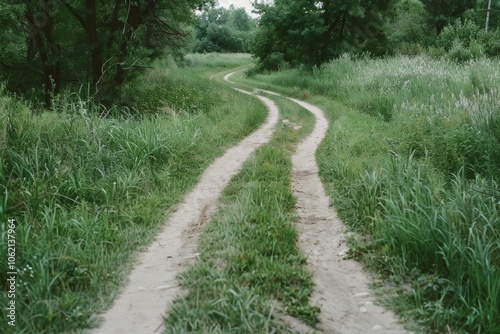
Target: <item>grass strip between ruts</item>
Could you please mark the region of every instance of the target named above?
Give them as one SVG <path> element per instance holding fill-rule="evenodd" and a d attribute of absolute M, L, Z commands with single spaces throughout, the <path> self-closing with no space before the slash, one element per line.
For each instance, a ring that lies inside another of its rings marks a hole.
<path fill-rule="evenodd" d="M 201 333 L 236 332 L 240 333 L 283 332 L 289 330 L 272 315 L 273 300 L 280 300 L 288 313 L 311 325 L 316 324 L 318 308 L 307 303 L 313 287 L 311 276 L 305 269 L 305 258 L 296 245 L 297 234 L 294 224 L 294 198 L 290 188 L 291 164 L 290 158 L 294 144 L 312 129 L 313 119 L 308 112 L 289 101 L 279 98 L 282 117 L 290 122 L 280 122 L 271 141 L 258 149 L 244 165 L 243 170 L 233 178 L 223 195 L 221 208 L 201 234 L 198 260 L 180 277 L 182 284 L 189 292 L 186 296 L 176 301 L 168 316 L 166 333 L 180 333 L 184 332 Z M 294 129 L 291 124 L 299 125 L 301 129 Z"/>

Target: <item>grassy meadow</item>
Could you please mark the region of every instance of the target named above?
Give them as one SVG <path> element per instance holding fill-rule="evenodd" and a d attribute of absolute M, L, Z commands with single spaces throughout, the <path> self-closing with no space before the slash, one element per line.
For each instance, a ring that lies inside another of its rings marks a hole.
<path fill-rule="evenodd" d="M 500 60 L 481 60 L 461 64 L 424 57 L 398 57 L 374 60 L 346 55 L 315 70 L 290 69 L 271 74 L 259 74 L 246 78 L 242 71 L 232 77 L 240 86 L 266 88 L 304 99 L 323 108 L 331 125 L 317 155 L 322 181 L 340 215 L 353 232 L 349 256 L 359 259 L 391 285 L 389 304 L 402 316 L 402 321 L 423 333 L 500 333 Z M 15 218 L 17 283 L 16 287 L 17 333 L 44 333 L 77 332 L 93 326 L 93 313 L 108 307 L 133 262 L 133 254 L 150 243 L 172 206 L 194 185 L 202 171 L 214 159 L 261 124 L 268 113 L 258 99 L 238 93 L 221 80 L 221 74 L 252 67 L 249 55 L 188 55 L 178 66 L 167 60 L 155 62 L 154 68 L 123 87 L 115 108 L 109 109 L 89 103 L 83 94 L 62 94 L 49 110 L 34 109 L 29 102 L 0 90 L 0 252 L 7 255 L 7 219 Z M 276 316 L 273 306 L 279 300 L 284 312 L 314 326 L 319 309 L 307 302 L 313 283 L 304 266 L 306 259 L 296 247 L 294 200 L 290 187 L 290 157 L 296 143 L 312 129 L 313 119 L 305 110 L 282 98 L 272 97 L 281 108 L 282 118 L 303 126 L 297 131 L 280 122 L 271 142 L 259 148 L 224 192 L 220 209 L 200 234 L 199 260 L 178 278 L 189 293 L 177 300 L 166 318 L 167 333 L 289 332 Z M 1 281 L 0 308 L 6 308 L 8 287 L 5 279 Z M 13 332 L 4 320 L 0 325 L 1 333 Z M 1 273 L 9 272 L 5 256 L 0 263 Z"/>
<path fill-rule="evenodd" d="M 367 266 L 382 274 L 385 279 L 394 284 L 397 295 L 390 304 L 406 319 L 414 319 L 424 332 L 483 333 L 500 333 L 500 164 L 500 61 L 487 59 L 461 64 L 422 57 L 399 57 L 375 60 L 364 58 L 354 59 L 346 55 L 313 71 L 285 70 L 269 75 L 254 75 L 249 80 L 252 84 L 277 90 L 305 99 L 322 107 L 331 123 L 330 129 L 317 155 L 321 176 L 336 208 L 343 219 L 360 237 L 352 237 L 350 256 L 362 259 Z"/>
<path fill-rule="evenodd" d="M 123 89 L 120 103 L 125 106 L 109 110 L 92 104 L 76 94 L 60 95 L 51 110 L 34 110 L 29 103 L 0 90 L 0 220 L 6 223 L 9 217 L 15 219 L 17 282 L 16 287 L 17 333 L 50 333 L 73 332 L 92 325 L 92 315 L 109 304 L 133 262 L 133 254 L 151 241 L 171 206 L 180 200 L 183 194 L 195 184 L 199 175 L 212 160 L 259 126 L 267 115 L 265 107 L 253 98 L 239 94 L 226 85 L 208 80 L 211 74 L 235 65 L 234 57 L 214 56 L 204 62 L 177 67 L 164 61 L 154 64 L 154 68 Z M 7 254 L 7 224 L 1 223 L 0 254 Z M 0 308 L 5 309 L 7 305 L 7 281 L 1 279 Z M 13 330 L 4 319 L 0 324 L 0 332 L 10 334 Z M 8 272 L 6 256 L 1 258 L 0 272 Z M 241 56 L 236 63 L 248 62 L 248 56 Z M 214 59 L 218 62 L 217 67 L 211 66 Z"/>

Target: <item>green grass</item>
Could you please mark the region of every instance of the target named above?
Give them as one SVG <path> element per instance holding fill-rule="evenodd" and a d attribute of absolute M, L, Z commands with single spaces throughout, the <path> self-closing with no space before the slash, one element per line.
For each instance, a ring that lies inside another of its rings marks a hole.
<path fill-rule="evenodd" d="M 351 254 L 398 286 L 392 306 L 405 317 L 414 319 L 424 332 L 500 333 L 500 192 L 499 185 L 500 153 L 499 60 L 483 60 L 459 65 L 442 60 L 400 57 L 377 60 L 344 57 L 311 72 L 287 70 L 269 76 L 259 75 L 243 80 L 243 73 L 234 75 L 242 87 L 260 86 L 305 99 L 323 108 L 332 124 L 317 156 L 324 184 L 342 218 L 360 236 L 351 238 Z M 251 65 L 248 55 L 209 55 L 189 55 L 181 68 L 161 62 L 124 89 L 118 103 L 123 106 L 109 110 L 90 104 L 75 94 L 62 95 L 51 110 L 34 111 L 24 102 L 0 90 L 0 252 L 7 255 L 7 219 L 16 218 L 17 333 L 73 332 L 92 325 L 91 315 L 108 306 L 130 267 L 132 254 L 148 244 L 157 231 L 167 209 L 195 184 L 203 169 L 217 156 L 258 126 L 267 113 L 258 100 L 235 92 L 214 73 Z M 281 300 L 288 313 L 314 325 L 318 309 L 306 302 L 312 287 L 310 274 L 304 270 L 304 259 L 295 246 L 293 199 L 289 185 L 290 155 L 294 144 L 312 128 L 311 116 L 290 102 L 278 98 L 286 119 L 303 126 L 298 132 L 281 123 L 271 143 L 260 148 L 224 192 L 222 208 L 204 230 L 200 245 L 200 260 L 180 278 L 190 294 L 177 302 L 167 321 L 171 332 L 284 332 L 288 330 L 272 315 L 273 300 Z M 6 280 L 1 281 L 0 308 L 7 307 Z M 13 332 L 5 321 L 0 323 L 0 333 Z M 6 257 L 1 258 L 0 271 L 8 272 Z"/>
<path fill-rule="evenodd" d="M 190 293 L 176 301 L 166 320 L 167 333 L 273 333 L 290 331 L 274 317 L 272 304 L 275 299 L 284 303 L 287 313 L 311 325 L 316 324 L 318 308 L 307 303 L 313 286 L 311 276 L 305 269 L 305 259 L 296 246 L 297 233 L 294 224 L 295 220 L 294 209 L 295 200 L 290 189 L 291 162 L 290 157 L 294 144 L 313 128 L 312 116 L 303 109 L 289 101 L 278 98 L 283 117 L 303 127 L 297 131 L 284 123 L 279 124 L 271 142 L 258 149 L 251 159 L 245 163 L 242 171 L 233 178 L 223 195 L 221 208 L 202 233 L 198 250 L 201 255 L 196 263 L 180 277 L 182 284 Z"/>
<path fill-rule="evenodd" d="M 447 332 L 449 328 L 456 333 L 500 333 L 500 218 L 498 213 L 500 200 L 499 177 L 500 117 L 498 84 L 500 77 L 498 60 L 485 60 L 459 65 L 442 60 L 438 61 L 420 57 L 415 58 L 399 57 L 380 60 L 356 59 L 345 56 L 312 72 L 289 70 L 270 75 L 255 75 L 248 80 L 251 84 L 307 99 L 325 110 L 332 125 L 317 155 L 321 176 L 332 199 L 344 221 L 360 235 L 351 240 L 351 256 L 362 259 L 367 266 L 384 275 L 389 281 L 399 285 L 398 294 L 391 305 L 406 318 L 414 319 L 423 332 Z"/>
<path fill-rule="evenodd" d="M 16 333 L 48 333 L 73 332 L 92 325 L 91 316 L 108 305 L 124 279 L 134 254 L 152 240 L 169 207 L 180 200 L 181 196 L 194 185 L 204 168 L 216 157 L 259 126 L 266 116 L 265 107 L 251 97 L 242 95 L 217 82 L 208 82 L 207 76 L 214 68 L 200 64 L 196 67 L 162 68 L 160 62 L 157 69 L 147 73 L 123 91 L 122 103 L 130 102 L 127 107 L 108 110 L 92 105 L 76 95 L 62 95 L 55 103 L 53 109 L 34 112 L 23 102 L 0 89 L 0 224 L 0 254 L 7 254 L 7 218 L 16 218 L 17 316 Z M 1 280 L 0 308 L 5 308 L 8 303 L 6 281 Z M 7 260 L 3 255 L 0 268 L 3 274 L 7 272 Z M 1 333 L 13 332 L 3 320 L 0 326 Z M 160 98 L 165 100 L 164 104 L 156 104 Z M 167 105 L 168 112 L 161 111 Z M 188 101 L 183 94 L 190 96 Z"/>

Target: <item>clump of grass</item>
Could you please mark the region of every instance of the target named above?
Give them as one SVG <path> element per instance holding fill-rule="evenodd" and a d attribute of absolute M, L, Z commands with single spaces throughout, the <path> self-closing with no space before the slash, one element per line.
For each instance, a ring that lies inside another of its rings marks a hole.
<path fill-rule="evenodd" d="M 193 185 L 205 167 L 217 156 L 257 127 L 266 117 L 266 108 L 250 97 L 244 96 L 223 85 L 198 83 L 206 89 L 193 88 L 194 94 L 204 94 L 212 102 L 198 106 L 195 112 L 179 112 L 186 107 L 182 99 L 173 99 L 171 107 L 178 115 L 132 115 L 128 110 L 105 110 L 73 95 L 60 97 L 52 109 L 33 113 L 26 104 L 0 91 L 0 252 L 7 255 L 6 223 L 8 218 L 15 218 L 17 247 L 16 264 L 18 274 L 16 295 L 17 315 L 16 331 L 20 333 L 45 333 L 72 332 L 91 326 L 92 315 L 107 306 L 119 287 L 130 265 L 133 253 L 148 243 L 157 231 L 166 211 Z M 182 79 L 203 73 L 203 68 L 178 69 L 166 79 L 189 91 L 191 83 Z M 143 93 L 164 83 L 159 76 L 156 82 L 148 82 L 148 88 L 137 86 L 136 97 L 147 99 Z M 0 308 L 7 306 L 6 282 L 1 281 Z M 0 332 L 9 333 L 11 329 L 4 320 L 0 325 Z M 8 272 L 6 259 L 0 265 L 1 272 Z M 199 80 L 206 80 L 201 74 Z"/>
<path fill-rule="evenodd" d="M 167 333 L 190 332 L 237 332 L 241 333 L 270 332 L 291 332 L 283 325 L 278 322 L 273 313 L 273 299 L 280 300 L 285 306 L 287 313 L 313 326 L 317 321 L 318 308 L 307 303 L 312 289 L 311 275 L 304 268 L 305 258 L 298 250 L 296 244 L 297 233 L 294 226 L 293 210 L 295 201 L 290 189 L 290 145 L 300 139 L 300 135 L 310 131 L 312 123 L 310 115 L 290 102 L 280 101 L 287 107 L 285 117 L 295 123 L 305 125 L 299 131 L 283 124 L 279 125 L 271 143 L 260 148 L 244 166 L 242 171 L 233 178 L 222 199 L 223 207 L 202 233 L 199 248 L 200 258 L 181 278 L 183 286 L 189 290 L 189 294 L 175 302 L 167 320 Z"/>
<path fill-rule="evenodd" d="M 414 279 L 413 294 L 406 297 L 412 306 L 418 309 L 422 321 L 431 323 L 441 331 L 451 324 L 458 330 L 466 332 L 481 332 L 485 329 L 492 332 L 500 331 L 500 310 L 498 302 L 500 298 L 500 242 L 498 206 L 498 186 L 494 183 L 488 184 L 485 180 L 477 179 L 473 182 L 468 182 L 462 175 L 458 175 L 448 190 L 442 179 L 436 179 L 424 165 L 420 165 L 412 160 L 406 161 L 397 156 L 394 161 L 393 175 L 388 175 L 385 195 L 379 198 L 384 214 L 377 217 L 373 225 L 373 235 L 375 240 L 380 240 L 381 254 L 393 273 Z"/>

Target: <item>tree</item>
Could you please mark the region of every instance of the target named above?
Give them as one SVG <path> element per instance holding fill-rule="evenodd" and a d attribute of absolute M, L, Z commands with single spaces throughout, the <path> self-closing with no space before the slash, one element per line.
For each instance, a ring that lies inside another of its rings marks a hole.
<path fill-rule="evenodd" d="M 0 60 L 8 81 L 19 82 L 31 75 L 38 68 L 42 69 L 43 83 L 46 105 L 50 104 L 51 97 L 59 92 L 63 81 L 72 81 L 77 80 L 81 83 L 90 82 L 94 94 L 124 83 L 126 71 L 139 68 L 138 64 L 143 63 L 166 48 L 174 52 L 179 52 L 189 41 L 189 33 L 185 28 L 193 22 L 195 9 L 201 9 L 208 5 L 213 5 L 214 0 L 120 0 L 106 1 L 86 0 L 82 1 L 70 0 L 30 0 L 19 6 L 15 0 L 5 0 L 0 11 L 0 22 L 8 22 L 12 24 L 0 25 L 0 36 L 5 38 L 0 45 L 16 45 L 14 49 L 24 51 L 25 56 L 20 52 L 12 53 L 5 47 L 1 47 Z M 23 31 L 25 36 L 13 33 L 13 31 Z"/>
<path fill-rule="evenodd" d="M 477 4 L 477 0 L 421 0 L 425 8 L 428 13 L 430 22 L 434 25 L 437 35 L 439 35 L 445 26 L 453 22 L 457 18 L 463 14 L 466 10 L 474 8 Z"/>
<path fill-rule="evenodd" d="M 369 51 L 374 54 L 383 54 L 385 50 L 384 15 L 388 15 L 393 6 L 393 1 L 371 0 L 362 1 L 358 0 L 351 1 L 333 0 L 322 1 L 306 0 L 276 0 L 273 5 L 255 3 L 254 6 L 261 17 L 255 37 L 252 44 L 252 52 L 262 67 L 273 66 L 269 60 L 288 63 L 293 66 L 300 64 L 317 66 L 346 51 L 357 52 Z"/>
<path fill-rule="evenodd" d="M 213 8 L 203 11 L 197 18 L 195 24 L 196 37 L 192 49 L 193 52 L 247 52 L 249 40 L 255 27 L 255 24 L 251 17 L 247 14 L 244 8 L 235 9 L 232 4 L 229 9 L 221 8 Z"/>
<path fill-rule="evenodd" d="M 494 30 L 500 28 L 500 1 L 482 0 L 477 0 L 476 7 L 468 10 L 462 15 L 464 18 L 474 22 L 479 26 L 486 29 L 486 19 L 488 6 L 491 6 L 490 11 L 488 26 L 488 30 Z"/>
<path fill-rule="evenodd" d="M 423 48 L 433 44 L 436 38 L 433 26 L 429 25 L 426 19 L 426 12 L 424 6 L 420 0 L 401 0 L 395 5 L 393 15 L 388 19 L 386 27 L 390 50 L 395 53 L 414 54 L 421 52 Z"/>

